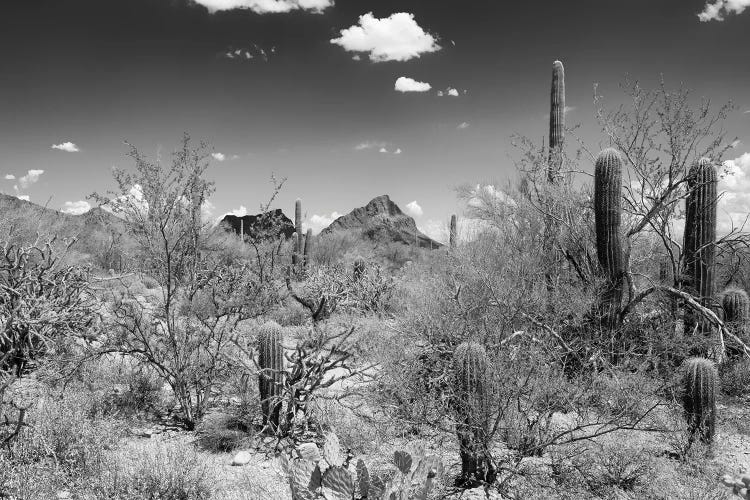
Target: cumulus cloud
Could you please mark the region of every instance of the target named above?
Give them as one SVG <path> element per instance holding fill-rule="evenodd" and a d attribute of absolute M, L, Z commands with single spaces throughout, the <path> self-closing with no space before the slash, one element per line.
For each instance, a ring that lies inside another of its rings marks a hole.
<path fill-rule="evenodd" d="M 226 155 L 220 152 L 216 152 L 211 155 L 216 161 L 221 162 L 225 161 L 226 159 Z"/>
<path fill-rule="evenodd" d="M 447 95 L 456 97 L 459 96 L 459 93 L 457 89 L 453 88 L 449 88 L 447 91 Z"/>
<path fill-rule="evenodd" d="M 220 53 L 219 56 L 228 59 L 238 61 L 259 61 L 268 62 L 270 56 L 276 52 L 276 47 L 265 48 L 257 44 L 251 44 L 253 45 L 241 46 L 243 47 L 230 46 Z"/>
<path fill-rule="evenodd" d="M 750 151 L 735 159 L 724 162 L 725 174 L 719 179 L 718 191 L 722 193 L 717 206 L 718 229 L 719 233 L 726 233 L 734 226 L 742 226 L 750 212 Z M 746 224 L 745 230 L 750 229 Z"/>
<path fill-rule="evenodd" d="M 408 92 L 424 92 L 428 91 L 432 88 L 430 84 L 426 82 L 420 82 L 408 77 L 400 76 L 396 81 L 394 86 L 395 90 L 403 93 Z"/>
<path fill-rule="evenodd" d="M 14 180 L 16 179 L 15 175 L 11 174 L 6 174 L 4 177 L 5 180 Z"/>
<path fill-rule="evenodd" d="M 441 220 L 430 219 L 418 225 L 418 229 L 427 236 L 436 241 L 442 243 L 447 243 L 449 238 L 449 229 L 447 223 Z"/>
<path fill-rule="evenodd" d="M 79 147 L 70 141 L 58 144 L 53 144 L 50 148 L 72 153 L 80 151 Z"/>
<path fill-rule="evenodd" d="M 386 143 L 378 141 L 363 141 L 355 146 L 354 150 L 360 151 L 377 148 L 378 149 L 384 148 L 386 145 Z"/>
<path fill-rule="evenodd" d="M 455 128 L 459 129 L 459 130 L 468 128 L 471 125 L 467 122 L 462 122 Z"/>
<path fill-rule="evenodd" d="M 80 200 L 78 201 L 66 201 L 62 208 L 61 207 L 61 212 L 74 215 L 79 215 L 89 211 L 91 207 L 90 203 L 84 200 Z"/>
<path fill-rule="evenodd" d="M 514 199 L 501 190 L 496 189 L 493 185 L 485 185 L 477 184 L 471 191 L 467 204 L 471 207 L 478 208 L 488 205 L 492 206 L 497 205 L 502 205 L 511 207 L 515 207 L 517 204 Z"/>
<path fill-rule="evenodd" d="M 308 220 L 303 221 L 303 230 L 312 229 L 314 234 L 317 234 L 327 227 L 335 220 L 343 215 L 335 211 L 330 214 L 324 214 L 320 215 L 316 214 L 312 215 Z"/>
<path fill-rule="evenodd" d="M 379 150 L 379 153 L 388 153 L 388 151 L 385 147 L 381 147 Z"/>
<path fill-rule="evenodd" d="M 222 216 L 222 218 L 227 215 L 233 215 L 239 217 L 243 217 L 248 214 L 247 208 L 245 206 L 241 205 L 239 206 L 241 207 L 232 210 Z"/>
<path fill-rule="evenodd" d="M 393 154 L 398 155 L 402 153 L 402 152 L 401 148 L 397 148 L 393 153 Z"/>
<path fill-rule="evenodd" d="M 351 52 L 360 52 L 369 53 L 370 60 L 374 62 L 393 61 L 406 61 L 418 57 L 422 54 L 440 50 L 436 38 L 422 29 L 415 20 L 413 14 L 404 12 L 394 13 L 387 18 L 377 19 L 371 12 L 360 16 L 358 24 L 340 31 L 340 37 L 329 40 L 332 44 L 336 44 Z"/>
<path fill-rule="evenodd" d="M 333 5 L 333 0 L 192 0 L 197 4 L 204 6 L 212 13 L 219 11 L 238 9 L 248 9 L 258 14 L 275 13 L 284 13 L 296 10 L 308 11 L 316 13 L 320 13 L 329 7 Z"/>
<path fill-rule="evenodd" d="M 415 200 L 405 205 L 405 210 L 407 214 L 413 217 L 421 217 L 423 214 L 423 210 L 416 200 Z"/>
<path fill-rule="evenodd" d="M 17 198 L 21 200 L 28 201 L 30 201 L 30 197 L 27 195 L 18 195 Z"/>
<path fill-rule="evenodd" d="M 144 213 L 148 211 L 149 205 L 145 198 L 142 187 L 138 184 L 134 184 L 126 195 L 119 196 L 113 199 L 110 204 L 106 204 L 99 206 L 104 210 L 116 214 L 120 214 L 124 212 L 130 212 L 134 211 Z"/>
<path fill-rule="evenodd" d="M 23 176 L 19 179 L 19 184 L 23 190 L 27 188 L 38 181 L 40 177 L 44 172 L 44 170 L 40 170 L 32 169 L 33 170 L 28 170 L 27 174 Z"/>
<path fill-rule="evenodd" d="M 698 14 L 698 17 L 701 22 L 718 21 L 723 21 L 727 15 L 733 15 L 740 14 L 750 6 L 750 0 L 709 0 L 705 5 L 703 11 Z"/>

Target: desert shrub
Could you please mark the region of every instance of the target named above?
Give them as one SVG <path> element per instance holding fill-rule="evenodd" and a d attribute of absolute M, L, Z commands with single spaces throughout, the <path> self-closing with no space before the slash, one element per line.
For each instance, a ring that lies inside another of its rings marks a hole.
<path fill-rule="evenodd" d="M 356 230 L 350 230 L 346 231 L 337 231 L 319 235 L 312 250 L 312 264 L 319 266 L 333 266 L 339 264 L 349 264 L 359 255 L 371 257 L 371 250 L 367 244 L 362 238 L 361 232 Z"/>
<path fill-rule="evenodd" d="M 618 447 L 613 449 L 608 447 L 593 453 L 584 454 L 580 455 L 573 460 L 574 465 L 580 474 L 589 491 L 599 496 L 605 495 L 615 488 L 627 492 L 631 492 L 644 485 L 647 479 L 653 475 L 653 468 L 650 455 L 642 450 Z"/>
<path fill-rule="evenodd" d="M 719 366 L 719 370 L 721 391 L 725 394 L 732 397 L 741 397 L 750 394 L 750 361 L 746 360 L 737 360 L 739 361 L 729 362 Z"/>
<path fill-rule="evenodd" d="M 161 445 L 155 450 L 144 450 L 120 457 L 110 457 L 97 476 L 91 479 L 93 484 L 86 489 L 99 498 L 110 498 L 116 500 L 157 499 L 162 500 L 203 500 L 210 499 L 213 486 L 210 481 L 208 468 L 200 460 L 194 449 L 186 446 L 167 446 Z"/>
<path fill-rule="evenodd" d="M 196 430 L 198 445 L 209 451 L 216 452 L 230 452 L 240 448 L 250 442 L 248 431 L 251 429 L 246 420 L 247 416 L 241 410 L 234 414 L 219 412 L 211 413 L 203 420 Z"/>

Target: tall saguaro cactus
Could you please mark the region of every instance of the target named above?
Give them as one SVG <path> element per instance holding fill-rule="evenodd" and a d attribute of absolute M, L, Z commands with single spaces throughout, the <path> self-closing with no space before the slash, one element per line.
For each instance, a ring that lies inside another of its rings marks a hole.
<path fill-rule="evenodd" d="M 457 218 L 454 213 L 451 217 L 450 222 L 449 245 L 451 249 L 456 248 L 457 240 Z"/>
<path fill-rule="evenodd" d="M 293 259 L 293 264 L 298 264 L 303 250 L 303 239 L 304 237 L 302 233 L 302 204 L 300 199 L 295 200 L 295 237 Z"/>
<path fill-rule="evenodd" d="M 488 402 L 491 397 L 490 390 L 487 355 L 483 346 L 475 342 L 463 342 L 455 350 L 453 356 L 453 367 L 455 375 L 455 406 L 457 414 L 457 432 L 460 444 L 460 454 L 462 467 L 461 482 L 467 484 L 478 481 L 493 482 L 496 472 L 487 451 Z"/>
<path fill-rule="evenodd" d="M 684 249 L 687 274 L 691 282 L 690 284 L 697 294 L 701 304 L 707 307 L 712 307 L 715 290 L 714 273 L 716 228 L 717 214 L 716 210 L 717 194 L 717 171 L 710 158 L 702 158 L 692 166 L 688 175 L 688 186 L 689 192 L 686 204 L 685 242 Z"/>
<path fill-rule="evenodd" d="M 310 259 L 313 243 L 312 229 L 308 229 L 305 238 L 304 242 L 303 261 L 303 266 L 307 267 L 310 263 Z"/>
<path fill-rule="evenodd" d="M 616 321 L 622 299 L 624 271 L 624 262 L 621 238 L 621 188 L 623 161 L 618 151 L 612 148 L 607 148 L 599 153 L 595 166 L 595 185 L 594 200 L 597 254 L 600 265 L 607 279 L 607 288 L 602 297 L 602 309 L 611 325 Z"/>
<path fill-rule="evenodd" d="M 565 112 L 565 93 L 564 70 L 562 62 L 558 60 L 553 62 L 552 75 L 551 98 L 549 129 L 549 146 L 550 154 L 548 172 L 548 181 L 553 182 L 561 167 L 562 161 L 562 148 L 564 140 Z"/>
<path fill-rule="evenodd" d="M 281 326 L 271 320 L 261 325 L 258 336 L 258 364 L 260 369 L 259 376 L 259 391 L 263 416 L 263 426 L 268 425 L 274 432 L 279 424 L 279 415 L 281 407 L 281 392 L 283 387 L 284 363 L 282 340 L 283 336 Z"/>
<path fill-rule="evenodd" d="M 690 433 L 690 442 L 697 434 L 703 443 L 711 443 L 715 432 L 716 408 L 715 394 L 717 390 L 718 380 L 716 368 L 713 362 L 704 358 L 691 358 L 685 362 L 683 384 L 683 405 Z"/>

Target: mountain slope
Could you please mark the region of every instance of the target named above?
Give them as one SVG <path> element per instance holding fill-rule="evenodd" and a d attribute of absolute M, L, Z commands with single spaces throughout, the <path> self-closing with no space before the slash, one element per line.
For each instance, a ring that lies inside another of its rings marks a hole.
<path fill-rule="evenodd" d="M 439 248 L 443 246 L 419 231 L 413 218 L 403 213 L 401 209 L 386 195 L 381 195 L 371 200 L 367 205 L 355 209 L 348 214 L 338 218 L 322 231 L 323 235 L 342 230 L 360 230 L 371 239 L 378 240 L 387 240 L 399 242 L 410 245 L 417 245 L 424 248 Z"/>

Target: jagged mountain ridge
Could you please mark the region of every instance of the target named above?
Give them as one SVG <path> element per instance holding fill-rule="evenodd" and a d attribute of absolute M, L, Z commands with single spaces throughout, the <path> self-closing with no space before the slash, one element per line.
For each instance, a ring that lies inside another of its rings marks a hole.
<path fill-rule="evenodd" d="M 380 195 L 373 199 L 363 207 L 356 208 L 346 215 L 339 217 L 323 230 L 321 234 L 328 234 L 341 230 L 362 230 L 363 234 L 374 240 L 382 238 L 410 245 L 416 244 L 420 247 L 429 248 L 439 248 L 443 245 L 419 231 L 413 218 L 405 214 L 388 195 Z"/>

